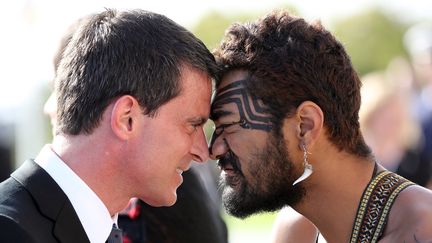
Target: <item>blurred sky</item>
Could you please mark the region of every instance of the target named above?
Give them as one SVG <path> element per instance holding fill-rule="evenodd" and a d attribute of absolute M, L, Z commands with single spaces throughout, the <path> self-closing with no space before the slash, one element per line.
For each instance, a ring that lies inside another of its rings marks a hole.
<path fill-rule="evenodd" d="M 1 32 L 0 45 L 0 120 L 7 120 L 13 110 L 23 103 L 52 78 L 52 58 L 56 49 L 61 36 L 69 25 L 78 18 L 91 12 L 100 11 L 105 7 L 110 7 L 122 9 L 133 8 L 141 8 L 163 14 L 190 29 L 199 19 L 203 15 L 212 9 L 229 14 L 251 11 L 268 11 L 278 6 L 291 5 L 297 8 L 303 17 L 307 19 L 321 19 L 325 24 L 332 19 L 347 16 L 373 5 L 377 5 L 397 14 L 401 21 L 428 18 L 432 12 L 432 1 L 426 0 L 347 0 L 343 1 L 337 0 L 292 0 L 288 1 L 276 0 L 179 0 L 74 0 L 67 1 L 62 0 L 5 0 L 0 3 L 1 12 L 0 19 L 0 28 Z"/>

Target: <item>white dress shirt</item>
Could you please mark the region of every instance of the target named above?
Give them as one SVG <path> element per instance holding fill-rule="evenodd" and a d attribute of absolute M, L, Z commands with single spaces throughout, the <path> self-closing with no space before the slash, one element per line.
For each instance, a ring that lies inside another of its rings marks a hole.
<path fill-rule="evenodd" d="M 52 149 L 51 145 L 45 145 L 34 161 L 45 170 L 54 180 L 60 187 L 69 199 L 91 243 L 102 243 L 106 241 L 111 231 L 113 225 L 117 220 L 117 214 L 112 218 L 110 215 L 108 210 L 101 200 L 78 175 L 65 164 Z"/>

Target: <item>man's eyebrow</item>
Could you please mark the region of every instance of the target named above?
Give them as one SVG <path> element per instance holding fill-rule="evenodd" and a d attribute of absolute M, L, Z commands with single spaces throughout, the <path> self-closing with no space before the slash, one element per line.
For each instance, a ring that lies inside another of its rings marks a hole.
<path fill-rule="evenodd" d="M 214 121 L 215 121 L 221 118 L 226 116 L 233 115 L 234 113 L 230 111 L 224 110 L 213 110 L 210 115 L 210 119 Z"/>
<path fill-rule="evenodd" d="M 193 123 L 197 125 L 202 125 L 206 123 L 208 119 L 207 117 L 195 117 L 187 120 L 189 121 L 187 122 Z"/>

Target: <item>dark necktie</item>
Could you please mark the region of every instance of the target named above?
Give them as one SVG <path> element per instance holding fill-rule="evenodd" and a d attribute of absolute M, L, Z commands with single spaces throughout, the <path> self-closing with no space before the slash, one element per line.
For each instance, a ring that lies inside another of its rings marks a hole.
<path fill-rule="evenodd" d="M 122 243 L 122 230 L 118 228 L 116 224 L 113 224 L 112 230 L 106 242 L 107 243 Z"/>

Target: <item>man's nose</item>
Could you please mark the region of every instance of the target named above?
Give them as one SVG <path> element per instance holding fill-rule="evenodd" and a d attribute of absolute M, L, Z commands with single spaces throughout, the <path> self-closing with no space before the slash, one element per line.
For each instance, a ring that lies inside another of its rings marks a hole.
<path fill-rule="evenodd" d="M 218 159 L 226 153 L 228 152 L 228 146 L 223 136 L 215 135 L 217 134 L 213 133 L 209 148 L 210 159 L 211 158 L 212 160 L 216 160 Z"/>
<path fill-rule="evenodd" d="M 194 141 L 191 149 L 191 153 L 193 156 L 193 160 L 197 162 L 201 162 L 202 163 L 207 161 L 208 159 L 209 161 L 209 152 L 205 136 L 204 131 L 202 128 L 198 133 L 197 136 Z"/>

